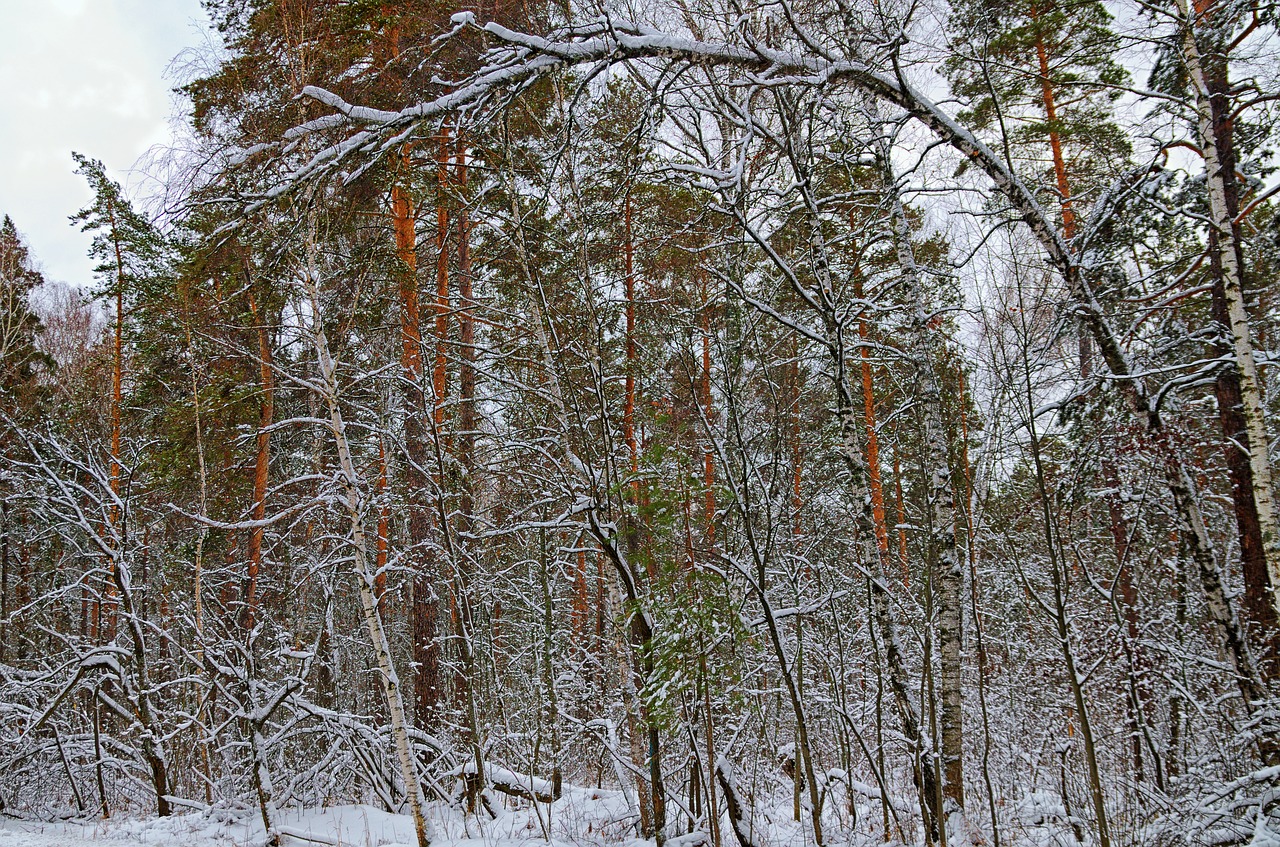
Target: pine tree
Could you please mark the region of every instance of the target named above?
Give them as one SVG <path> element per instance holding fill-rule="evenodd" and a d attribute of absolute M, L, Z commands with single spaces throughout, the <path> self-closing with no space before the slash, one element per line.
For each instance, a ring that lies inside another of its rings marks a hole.
<path fill-rule="evenodd" d="M 5 215 L 0 226 L 0 408 L 10 416 L 33 406 L 38 390 L 38 380 L 41 369 L 51 364 L 38 350 L 38 338 L 42 329 L 40 321 L 33 308 L 32 296 L 44 283 L 43 275 L 36 268 L 28 247 L 9 216 Z"/>
<path fill-rule="evenodd" d="M 1052 197 L 1048 204 L 1060 209 L 1063 236 L 1071 242 L 1089 205 L 1130 153 L 1130 141 L 1112 118 L 1112 107 L 1129 75 L 1115 58 L 1120 41 L 1112 27 L 1112 16 L 1097 0 L 1017 0 L 1011 3 L 988 0 L 959 0 L 952 6 L 952 52 L 943 65 L 955 91 L 971 104 L 961 116 L 977 127 L 994 133 L 1002 150 L 1030 172 L 1030 177 Z M 1042 178 L 1047 144 L 1051 181 Z"/>
<path fill-rule="evenodd" d="M 5 215 L 0 226 L 0 438 L 5 444 L 0 449 L 0 461 L 8 462 L 15 458 L 11 451 L 17 444 L 11 428 L 28 421 L 40 411 L 42 391 L 40 385 L 41 373 L 52 371 L 53 363 L 38 347 L 42 325 L 33 308 L 31 297 L 44 283 L 25 242 L 9 216 Z M 16 483 L 7 472 L 0 471 L 0 663 L 6 662 L 10 640 L 10 612 L 15 600 L 24 600 L 29 596 L 26 585 L 20 585 L 15 599 L 10 597 L 10 585 L 18 559 L 14 531 L 14 522 L 26 520 L 12 500 L 16 491 Z M 19 573 L 20 582 L 27 574 Z"/>

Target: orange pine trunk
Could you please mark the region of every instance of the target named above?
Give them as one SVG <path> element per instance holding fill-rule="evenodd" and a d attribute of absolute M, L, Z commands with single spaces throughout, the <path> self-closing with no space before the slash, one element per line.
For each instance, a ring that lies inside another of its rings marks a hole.
<path fill-rule="evenodd" d="M 449 262 L 448 243 L 450 218 L 447 203 L 451 149 L 449 135 L 446 130 L 439 139 L 437 155 L 436 288 L 434 304 L 435 355 L 432 376 L 433 402 L 432 417 L 434 437 L 441 439 L 445 417 L 445 397 L 447 390 L 447 357 L 449 293 Z M 414 590 L 414 658 L 418 666 L 415 681 L 415 693 L 419 725 L 427 726 L 433 723 L 443 690 L 441 675 L 441 649 L 438 639 L 438 604 L 434 595 L 438 568 L 434 555 L 428 553 L 416 576 Z M 423 514 L 422 537 L 429 535 L 436 518 Z M 436 478 L 437 489 L 443 489 L 444 480 Z M 442 532 L 445 527 L 435 527 Z"/>
<path fill-rule="evenodd" d="M 401 367 L 404 389 L 404 437 L 407 462 L 404 473 L 409 502 L 407 542 L 413 571 L 410 606 L 411 654 L 416 667 L 413 680 L 416 723 L 421 727 L 429 727 L 437 700 L 438 680 L 438 657 L 436 651 L 437 611 L 434 602 L 430 565 L 418 548 L 430 535 L 429 509 L 422 499 L 428 485 L 423 469 L 426 465 L 424 422 L 425 412 L 423 346 L 418 278 L 417 235 L 417 208 L 407 190 L 397 182 L 392 189 L 392 223 L 396 252 L 400 263 L 399 286 L 399 315 L 401 334 Z M 406 174 L 412 167 L 410 144 L 400 148 L 398 166 Z"/>
<path fill-rule="evenodd" d="M 868 347 L 869 328 L 864 316 L 860 316 L 858 324 L 861 377 L 864 406 L 864 417 L 867 434 L 867 459 L 876 541 L 883 561 L 887 562 L 889 549 L 888 533 L 879 455 L 879 449 L 875 410 L 873 374 Z M 860 300 L 864 297 L 862 274 L 855 268 L 854 277 L 854 297 Z"/>
<path fill-rule="evenodd" d="M 265 517 L 267 484 L 269 475 L 270 445 L 270 433 L 274 412 L 274 393 L 270 339 L 261 309 L 250 287 L 248 291 L 249 306 L 254 321 L 258 351 L 259 374 L 261 389 L 259 422 L 256 444 L 252 515 L 256 525 L 252 527 L 249 543 L 249 561 L 245 582 L 241 620 L 243 627 L 250 631 L 254 626 L 258 602 L 257 589 L 262 563 L 265 529 L 261 524 Z"/>
<path fill-rule="evenodd" d="M 401 363 L 403 376 L 410 385 L 420 385 L 422 366 L 420 318 L 417 283 L 416 212 L 413 201 L 406 190 L 399 183 L 392 187 L 392 221 L 397 256 L 402 266 L 399 276 L 401 339 Z M 409 146 L 405 144 L 400 153 L 400 166 L 407 171 L 411 167 Z"/>
<path fill-rule="evenodd" d="M 1069 241 L 1076 235 L 1076 223 L 1067 171 L 1057 122 L 1058 118 L 1056 99 L 1051 81 L 1048 50 L 1042 35 L 1037 31 L 1035 44 L 1040 73 L 1041 88 L 1048 128 L 1056 182 L 1060 197 L 1064 237 Z M 1033 23 L 1037 21 L 1039 13 L 1037 8 L 1033 3 L 1030 14 Z"/>

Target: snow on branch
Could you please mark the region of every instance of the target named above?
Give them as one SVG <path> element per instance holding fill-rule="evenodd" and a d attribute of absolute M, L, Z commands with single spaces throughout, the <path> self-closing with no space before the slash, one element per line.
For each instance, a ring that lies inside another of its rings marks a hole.
<path fill-rule="evenodd" d="M 984 171 L 1043 246 L 1051 262 L 1066 274 L 1075 266 L 1071 250 L 1030 190 L 999 156 L 936 104 L 896 74 L 879 71 L 861 61 L 835 60 L 819 54 L 772 49 L 756 44 L 748 46 L 679 36 L 627 21 L 606 18 L 581 26 L 562 28 L 544 36 L 518 32 L 491 22 L 479 28 L 502 44 L 489 52 L 489 63 L 451 91 L 396 112 L 357 106 L 320 87 L 307 87 L 302 94 L 335 109 L 338 114 L 299 125 L 286 134 L 287 139 L 305 138 L 336 125 L 334 117 L 362 128 L 345 140 L 322 147 L 272 194 L 283 194 L 296 183 L 329 175 L 342 162 L 359 152 L 382 156 L 423 124 L 438 121 L 451 114 L 480 112 L 488 105 L 504 105 L 539 78 L 573 67 L 603 66 L 655 59 L 670 65 L 731 67 L 751 76 L 753 81 L 784 79 L 788 85 L 832 86 L 843 85 L 899 107 Z M 1086 305 L 1101 311 L 1093 301 Z"/>

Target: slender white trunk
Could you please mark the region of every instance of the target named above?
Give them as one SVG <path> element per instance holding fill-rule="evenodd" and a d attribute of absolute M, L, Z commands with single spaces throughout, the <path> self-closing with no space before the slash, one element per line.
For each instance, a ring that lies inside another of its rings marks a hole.
<path fill-rule="evenodd" d="M 962 689 L 963 632 L 962 623 L 963 574 L 957 550 L 955 531 L 955 493 L 951 473 L 938 377 L 935 370 L 941 351 L 937 334 L 930 330 L 921 277 L 911 242 L 911 231 L 892 169 L 887 145 L 882 138 L 878 152 L 885 190 L 891 206 L 891 222 L 899 266 L 913 309 L 912 329 L 918 395 L 922 406 L 929 478 L 929 503 L 931 511 L 930 546 L 936 559 L 941 705 L 941 755 L 943 767 L 943 792 L 946 803 L 953 806 L 947 813 L 964 811 Z"/>
<path fill-rule="evenodd" d="M 199 378 L 191 328 L 191 320 L 188 312 L 184 325 L 190 370 L 192 397 L 194 410 L 197 465 L 198 473 L 200 518 L 207 518 L 208 485 L 204 450 L 202 412 L 199 389 Z M 197 528 L 192 591 L 194 603 L 195 650 L 199 675 L 205 674 L 204 659 L 204 640 L 202 586 L 204 545 L 208 534 L 208 528 L 202 521 Z M 205 801 L 212 805 L 212 778 L 209 748 L 210 742 L 209 733 L 204 720 L 207 699 L 199 693 L 196 720 L 204 782 Z"/>
<path fill-rule="evenodd" d="M 409 739 L 408 727 L 399 678 L 392 661 L 389 641 L 385 631 L 375 591 L 375 575 L 369 567 L 361 479 L 353 459 L 340 406 L 336 369 L 323 328 L 322 313 L 317 287 L 312 243 L 308 240 L 308 267 L 302 277 L 312 312 L 312 339 L 317 356 L 324 397 L 329 410 L 330 426 L 339 459 L 340 481 L 349 519 L 354 566 L 360 593 L 363 615 L 380 670 L 391 722 L 394 742 L 419 847 L 430 847 L 433 835 L 422 811 L 425 804 Z"/>
<path fill-rule="evenodd" d="M 1255 357 L 1243 287 L 1243 273 L 1236 248 L 1235 225 L 1227 200 L 1227 181 L 1236 179 L 1234 173 L 1228 173 L 1215 128 L 1210 88 L 1201 52 L 1196 40 L 1197 14 L 1185 0 L 1176 0 L 1183 26 L 1182 45 L 1183 58 L 1192 84 L 1200 144 L 1204 156 L 1211 227 L 1217 232 L 1230 334 L 1240 386 L 1242 413 L 1246 427 L 1253 492 L 1271 586 L 1280 585 L 1280 523 L 1277 516 L 1261 379 Z M 1270 601 L 1280 616 L 1280 596 L 1273 590 Z"/>

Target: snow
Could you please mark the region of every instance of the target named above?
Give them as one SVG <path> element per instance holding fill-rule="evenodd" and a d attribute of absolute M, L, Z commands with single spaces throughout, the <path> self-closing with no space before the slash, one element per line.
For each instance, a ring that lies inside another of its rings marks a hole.
<path fill-rule="evenodd" d="M 625 844 L 634 838 L 627 801 L 620 792 L 565 786 L 563 797 L 549 806 L 542 802 L 535 811 L 526 801 L 494 802 L 497 818 L 491 819 L 485 814 L 464 817 L 460 809 L 437 803 L 428 805 L 426 812 L 438 835 L 432 847 L 514 847 L 534 842 L 557 845 L 583 841 Z M 86 847 L 93 844 L 120 847 L 257 847 L 267 840 L 260 818 L 253 810 L 228 811 L 183 813 L 162 819 L 116 817 L 103 822 L 43 822 L 0 819 L 0 847 Z M 359 847 L 417 847 L 411 818 L 367 805 L 344 805 L 321 809 L 281 811 L 278 827 L 286 847 L 321 844 Z M 690 839 L 685 847 L 696 847 L 697 839 Z"/>
<path fill-rule="evenodd" d="M 508 792 L 522 793 L 540 798 L 551 798 L 555 791 L 551 781 L 485 763 L 485 772 L 488 783 Z M 456 777 L 464 774 L 471 775 L 476 773 L 475 761 L 469 761 L 451 773 Z"/>
<path fill-rule="evenodd" d="M 226 847 L 244 842 L 238 841 L 220 825 L 197 815 L 181 815 L 165 820 L 112 820 L 87 823 L 67 822 L 32 822 L 0 818 L 0 847 L 82 847 L 86 845 L 113 845 L 117 847 L 158 847 L 162 845 L 181 845 L 185 847 Z"/>
<path fill-rule="evenodd" d="M 263 844 L 265 837 L 259 818 L 251 815 L 220 822 L 199 813 L 178 815 L 165 819 L 108 820 L 91 823 L 32 823 L 17 821 L 0 821 L 0 847 L 85 847 L 89 845 L 113 845 L 117 847 L 160 847 L 165 844 L 186 847 L 237 847 Z M 369 806 L 357 805 L 282 814 L 280 829 L 285 845 L 322 844 L 368 847 L 394 847 L 416 844 L 412 822 L 408 816 L 394 815 Z M 465 847 L 468 839 L 440 842 Z"/>
<path fill-rule="evenodd" d="M 638 816 L 634 795 L 617 790 L 565 783 L 559 798 L 550 803 L 488 790 L 484 796 L 492 817 L 486 810 L 465 814 L 459 799 L 429 802 L 423 810 L 434 832 L 433 847 L 569 847 L 653 847 L 636 836 Z M 93 844 L 130 847 L 263 847 L 268 839 L 256 807 L 205 807 L 183 800 L 183 812 L 167 818 L 148 817 L 143 812 L 115 814 L 110 820 L 27 821 L 0 817 L 0 847 L 88 847 Z M 396 814 L 364 803 L 324 807 L 279 809 L 274 822 L 285 846 L 328 845 L 347 847 L 417 847 L 413 824 L 408 814 Z M 754 844 L 775 847 L 802 847 L 810 842 L 803 823 L 793 821 L 790 784 L 773 793 L 762 783 L 739 784 L 734 767 L 722 755 L 716 765 L 721 785 L 731 785 L 740 819 L 734 822 L 723 812 L 719 825 L 724 845 L 735 845 L 734 824 Z M 836 828 L 838 810 L 855 805 L 858 820 L 875 819 L 879 804 L 865 802 L 876 790 L 848 773 L 832 771 L 831 797 L 825 817 Z M 1028 792 L 1021 807 L 1030 829 L 1051 834 L 1065 827 L 1055 813 L 1053 794 Z M 668 847 L 707 847 L 709 836 L 705 820 L 691 833 L 684 812 L 673 806 L 670 810 Z M 523 772 L 486 763 L 487 780 L 548 795 L 552 792 L 550 782 Z M 851 835 L 848 847 L 872 847 L 878 835 Z M 600 725 L 613 750 L 617 738 L 612 725 Z M 474 765 L 459 767 L 454 776 L 469 771 Z"/>

